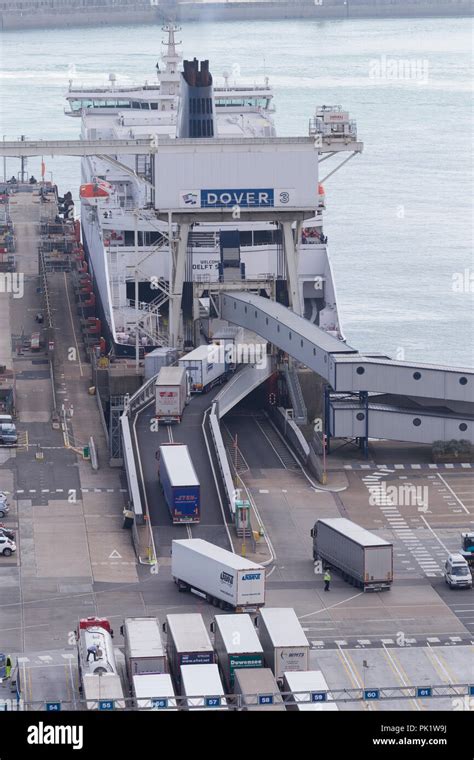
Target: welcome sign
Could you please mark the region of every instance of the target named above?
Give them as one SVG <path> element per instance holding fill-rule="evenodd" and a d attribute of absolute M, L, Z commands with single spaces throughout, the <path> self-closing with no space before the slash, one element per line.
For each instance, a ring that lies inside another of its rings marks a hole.
<path fill-rule="evenodd" d="M 270 208 L 291 206 L 295 190 L 267 188 L 235 188 L 233 189 L 205 189 L 180 191 L 180 208 L 232 208 L 236 207 L 245 208 Z"/>

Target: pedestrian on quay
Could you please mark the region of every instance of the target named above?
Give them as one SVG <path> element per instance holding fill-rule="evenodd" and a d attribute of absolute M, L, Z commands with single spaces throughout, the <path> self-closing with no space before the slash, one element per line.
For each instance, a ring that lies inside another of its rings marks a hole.
<path fill-rule="evenodd" d="M 325 585 L 324 587 L 324 591 L 329 591 L 330 589 L 331 575 L 329 569 L 330 568 L 326 568 L 324 574 L 324 581 Z"/>

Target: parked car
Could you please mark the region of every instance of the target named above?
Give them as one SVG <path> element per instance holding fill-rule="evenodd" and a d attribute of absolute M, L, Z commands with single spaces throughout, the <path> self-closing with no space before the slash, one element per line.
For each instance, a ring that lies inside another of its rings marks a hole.
<path fill-rule="evenodd" d="M 7 500 L 6 495 L 2 493 L 0 493 L 0 518 L 3 518 L 7 516 L 9 512 L 9 504 Z"/>
<path fill-rule="evenodd" d="M 12 541 L 15 541 L 15 534 L 12 530 L 1 524 L 0 527 L 0 535 L 2 535 L 8 538 Z"/>
<path fill-rule="evenodd" d="M 455 553 L 448 556 L 445 565 L 445 580 L 450 588 L 472 588 L 473 581 L 469 566 L 467 562 L 461 554 Z"/>
<path fill-rule="evenodd" d="M 16 543 L 4 536 L 0 535 L 0 553 L 4 556 L 11 556 L 12 553 L 16 551 Z"/>

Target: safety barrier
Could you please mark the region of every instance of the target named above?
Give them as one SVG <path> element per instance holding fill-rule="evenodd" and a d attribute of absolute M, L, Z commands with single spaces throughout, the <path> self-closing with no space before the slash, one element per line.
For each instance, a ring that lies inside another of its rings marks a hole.
<path fill-rule="evenodd" d="M 218 405 L 214 400 L 209 418 L 211 434 L 221 475 L 228 504 L 231 514 L 235 516 L 235 490 L 224 444 L 220 429 L 218 413 Z"/>
<path fill-rule="evenodd" d="M 135 517 L 136 522 L 141 523 L 144 521 L 144 512 L 140 492 L 135 460 L 131 435 L 130 426 L 130 421 L 127 410 L 126 410 L 120 419 L 123 443 L 124 462 L 129 493 Z"/>
<path fill-rule="evenodd" d="M 361 688 L 337 688 L 287 692 L 283 691 L 250 694 L 198 695 L 191 697 L 177 695 L 168 697 L 139 698 L 141 704 L 138 708 L 133 697 L 121 697 L 117 699 L 100 699 L 88 700 L 82 699 L 49 701 L 41 700 L 29 701 L 3 700 L 5 704 L 4 709 L 24 711 L 39 711 L 84 710 L 91 709 L 112 711 L 135 710 L 162 710 L 227 709 L 236 711 L 249 709 L 253 710 L 279 704 L 284 708 L 295 710 L 301 705 L 316 705 L 318 710 L 328 710 L 335 709 L 338 702 L 344 703 L 438 698 L 463 700 L 456 709 L 462 709 L 463 702 L 474 696 L 474 685 L 467 683 L 451 683 Z"/>
<path fill-rule="evenodd" d="M 271 417 L 277 427 L 282 434 L 288 441 L 295 452 L 300 458 L 305 465 L 310 454 L 310 447 L 297 425 L 292 419 L 288 417 L 287 412 L 283 407 L 273 407 Z"/>

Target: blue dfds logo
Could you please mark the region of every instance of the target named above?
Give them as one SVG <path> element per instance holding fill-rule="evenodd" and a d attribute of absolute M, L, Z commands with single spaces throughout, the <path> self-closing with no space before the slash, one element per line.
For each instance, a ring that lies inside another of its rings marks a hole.
<path fill-rule="evenodd" d="M 248 580 L 259 580 L 261 576 L 261 574 L 259 573 L 249 573 L 241 577 L 243 581 Z"/>
<path fill-rule="evenodd" d="M 201 208 L 218 207 L 231 207 L 238 206 L 243 208 L 252 207 L 274 207 L 274 189 L 206 189 L 201 191 Z"/>

